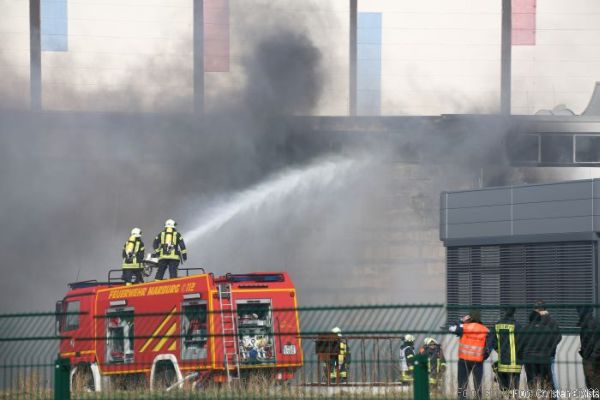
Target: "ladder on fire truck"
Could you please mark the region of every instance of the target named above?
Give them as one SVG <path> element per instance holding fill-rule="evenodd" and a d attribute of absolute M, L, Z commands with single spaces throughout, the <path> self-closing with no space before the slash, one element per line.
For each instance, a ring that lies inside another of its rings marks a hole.
<path fill-rule="evenodd" d="M 236 318 L 234 308 L 234 304 L 232 296 L 231 285 L 227 283 L 222 283 L 218 285 L 218 292 L 220 307 L 221 322 L 222 326 L 224 366 L 226 371 L 227 379 L 228 383 L 235 379 L 240 379 L 240 369 L 236 322 Z M 233 371 L 230 371 L 230 366 L 234 366 L 236 373 L 234 377 Z"/>

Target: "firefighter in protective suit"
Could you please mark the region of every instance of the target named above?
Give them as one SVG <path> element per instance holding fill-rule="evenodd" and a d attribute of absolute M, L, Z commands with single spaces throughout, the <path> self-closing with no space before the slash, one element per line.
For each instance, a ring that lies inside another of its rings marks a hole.
<path fill-rule="evenodd" d="M 181 235 L 175 228 L 176 222 L 169 218 L 165 223 L 165 227 L 156 237 L 153 243 L 154 255 L 158 256 L 158 269 L 154 280 L 162 280 L 165 272 L 168 268 L 170 278 L 177 278 L 177 271 L 180 261 L 187 261 L 187 252 L 184 241 Z"/>
<path fill-rule="evenodd" d="M 415 351 L 414 348 L 414 343 L 415 339 L 413 335 L 408 334 L 403 337 L 403 342 L 399 352 L 400 383 L 405 384 L 409 384 L 413 382 L 414 362 Z"/>
<path fill-rule="evenodd" d="M 516 310 L 513 306 L 504 308 L 504 316 L 495 324 L 490 332 L 488 340 L 488 347 L 495 350 L 498 355 L 498 360 L 495 364 L 495 370 L 500 390 L 503 391 L 512 391 L 519 388 L 521 368 L 517 358 L 518 340 L 518 336 L 521 331 L 520 327 L 514 316 Z"/>
<path fill-rule="evenodd" d="M 348 364 L 350 360 L 349 348 L 346 339 L 342 338 L 342 333 L 340 327 L 334 327 L 331 332 L 338 336 L 339 342 L 339 351 L 337 355 L 331 358 L 330 363 L 330 378 L 332 382 L 337 383 L 335 382 L 343 383 L 347 382 L 348 373 L 347 368 Z M 339 370 L 339 381 L 337 374 Z"/>
<path fill-rule="evenodd" d="M 440 344 L 432 337 L 428 337 L 424 339 L 423 345 L 420 349 L 420 354 L 427 355 L 428 359 L 429 383 L 433 390 L 440 391 L 444 388 L 444 382 L 446 367 L 446 361 Z"/>
<path fill-rule="evenodd" d="M 133 277 L 135 276 L 135 283 L 143 283 L 142 266 L 141 262 L 144 260 L 144 245 L 141 237 L 142 233 L 141 229 L 136 227 L 131 230 L 131 235 L 125 243 L 122 252 L 123 261 L 122 265 L 123 275 L 122 279 L 126 282 L 126 285 L 131 285 Z"/>

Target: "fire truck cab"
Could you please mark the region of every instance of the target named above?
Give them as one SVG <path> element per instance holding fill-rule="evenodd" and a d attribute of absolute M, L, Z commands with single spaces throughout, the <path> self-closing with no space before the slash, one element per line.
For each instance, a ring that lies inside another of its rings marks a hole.
<path fill-rule="evenodd" d="M 289 380 L 304 363 L 299 329 L 296 292 L 287 272 L 266 272 L 217 276 L 203 271 L 198 274 L 178 278 L 126 286 L 122 283 L 89 281 L 72 283 L 64 298 L 57 303 L 57 324 L 60 337 L 60 356 L 70 359 L 72 389 L 100 391 L 111 388 L 120 389 L 143 388 L 162 389 L 229 381 L 246 377 L 259 371 L 281 381 Z"/>

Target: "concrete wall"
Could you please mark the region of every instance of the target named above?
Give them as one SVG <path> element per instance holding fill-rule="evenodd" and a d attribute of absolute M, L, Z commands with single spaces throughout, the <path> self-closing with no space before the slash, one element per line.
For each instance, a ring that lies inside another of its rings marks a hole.
<path fill-rule="evenodd" d="M 140 110 L 191 109 L 192 58 L 192 0 L 110 0 L 99 2 L 68 0 L 68 52 L 43 52 L 44 107 L 48 109 L 120 109 Z M 372 0 L 358 2 L 360 13 L 381 13 L 380 113 L 388 115 L 481 112 L 496 112 L 499 105 L 501 0 L 426 0 L 418 1 Z M 589 0 L 546 0 L 537 2 L 535 45 L 513 45 L 513 113 L 528 114 L 563 103 L 577 113 L 583 111 L 590 97 L 595 81 L 600 80 L 600 31 L 596 29 L 600 20 L 600 3 Z M 315 113 L 345 115 L 348 109 L 348 66 L 349 2 L 344 0 L 299 1 L 230 0 L 230 72 L 207 72 L 206 87 L 209 98 L 244 83 L 240 62 L 248 48 L 247 25 L 252 22 L 258 25 L 293 24 L 302 28 L 321 51 L 326 70 L 323 92 Z M 0 90 L 14 99 L 12 105 L 23 106 L 28 102 L 28 0 L 0 0 L 0 67 L 5 72 L 0 79 Z"/>
<path fill-rule="evenodd" d="M 192 36 L 192 3 L 187 0 L 153 1 L 129 0 L 117 1 L 110 0 L 100 2 L 68 1 L 68 52 L 42 51 L 43 106 L 47 109 L 118 109 L 148 110 L 166 108 L 175 104 L 184 109 L 190 109 L 192 66 L 191 40 Z"/>
<path fill-rule="evenodd" d="M 9 105 L 19 108 L 29 107 L 29 9 L 27 0 L 0 0 L 0 106 Z"/>
<path fill-rule="evenodd" d="M 536 44 L 532 46 L 513 46 L 513 101 L 512 105 L 513 113 L 522 114 L 531 114 L 540 109 L 551 109 L 559 104 L 564 104 L 578 114 L 584 110 L 591 96 L 595 82 L 600 80 L 600 32 L 597 28 L 600 23 L 600 3 L 592 0 L 575 0 L 566 2 L 559 0 L 538 0 L 537 5 L 537 15 Z"/>
<path fill-rule="evenodd" d="M 307 38 L 320 52 L 322 71 L 321 94 L 314 111 L 314 115 L 344 115 L 348 114 L 349 80 L 348 70 L 349 48 L 349 2 L 337 0 L 280 0 L 276 1 L 264 0 L 230 0 L 231 20 L 231 73 L 211 73 L 206 77 L 207 91 L 215 95 L 224 88 L 235 89 L 244 83 L 243 58 L 254 49 L 253 42 L 265 35 L 276 35 L 280 28 L 288 26 L 297 31 L 305 34 Z"/>
<path fill-rule="evenodd" d="M 493 112 L 498 108 L 500 83 L 500 41 L 501 17 L 500 0 L 468 0 L 454 1 L 434 0 L 412 1 L 374 0 L 359 3 L 359 11 L 382 12 L 382 114 L 433 114 L 465 112 Z"/>
<path fill-rule="evenodd" d="M 96 2 L 68 0 L 68 51 L 42 51 L 43 108 L 53 110 L 189 111 L 192 106 L 193 65 L 193 0 L 109 0 Z M 334 0 L 304 1 L 281 0 L 277 2 L 261 0 L 231 0 L 229 4 L 230 16 L 230 70 L 226 72 L 207 72 L 205 78 L 207 106 L 211 107 L 211 100 L 229 90 L 234 90 L 244 84 L 242 61 L 261 28 L 268 32 L 268 26 L 295 26 L 304 31 L 316 47 L 320 50 L 326 72 L 317 114 L 346 114 L 348 109 L 348 38 L 349 32 L 348 3 Z M 11 95 L 9 105 L 21 107 L 28 103 L 29 47 L 29 4 L 27 0 L 0 0 L 0 67 L 5 72 L 0 79 L 0 91 Z M 15 85 L 15 77 L 19 77 L 20 85 Z"/>

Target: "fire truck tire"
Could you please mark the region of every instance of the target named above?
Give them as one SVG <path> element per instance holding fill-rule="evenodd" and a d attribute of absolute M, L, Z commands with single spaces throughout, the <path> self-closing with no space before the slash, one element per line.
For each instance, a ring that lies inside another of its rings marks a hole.
<path fill-rule="evenodd" d="M 97 386 L 95 383 L 95 378 L 92 369 L 91 365 L 86 363 L 81 363 L 72 368 L 70 376 L 71 382 L 71 390 L 74 392 L 93 392 L 97 390 Z"/>
<path fill-rule="evenodd" d="M 177 382 L 177 376 L 175 368 L 171 361 L 164 360 L 156 363 L 154 372 L 153 381 L 153 390 L 161 391 L 165 390 L 176 382 Z"/>

